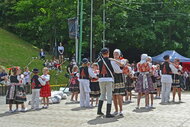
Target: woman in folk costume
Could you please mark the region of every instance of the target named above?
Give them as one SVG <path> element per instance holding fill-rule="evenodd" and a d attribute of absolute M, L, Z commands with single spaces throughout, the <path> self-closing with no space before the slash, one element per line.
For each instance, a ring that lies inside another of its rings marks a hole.
<path fill-rule="evenodd" d="M 156 94 L 156 89 L 155 85 L 156 81 L 154 76 L 155 70 L 154 66 L 152 64 L 152 58 L 149 56 L 148 55 L 147 62 L 149 63 L 150 69 L 150 73 L 152 81 L 153 85 L 152 83 L 154 89 L 153 90 L 149 92 L 151 104 L 150 106 L 152 109 L 153 106 L 154 94 Z M 148 100 L 148 102 L 149 102 L 149 101 Z M 149 106 L 149 105 L 148 104 L 148 106 Z"/>
<path fill-rule="evenodd" d="M 126 63 L 123 69 L 124 79 L 126 90 L 126 94 L 125 101 L 127 102 L 131 102 L 132 94 L 132 92 L 130 92 L 134 89 L 133 78 L 133 73 L 131 68 L 129 64 L 128 65 L 128 60 L 126 60 Z"/>
<path fill-rule="evenodd" d="M 121 71 L 114 74 L 114 81 L 113 90 L 114 88 L 113 93 L 113 100 L 115 108 L 115 111 L 113 115 L 118 115 L 118 114 L 122 116 L 123 114 L 123 107 L 122 109 L 123 101 L 123 97 L 126 93 L 125 92 L 126 88 L 125 90 L 124 76 L 123 78 L 123 72 L 121 69 Z M 121 51 L 119 49 L 115 49 L 113 53 L 114 58 L 115 62 L 122 68 L 123 66 L 124 68 L 125 62 L 123 58 L 121 58 Z M 119 104 L 120 112 L 118 112 L 118 111 L 118 106 Z"/>
<path fill-rule="evenodd" d="M 91 106 L 93 106 L 94 98 L 96 99 L 96 105 L 95 105 L 97 108 L 98 104 L 98 100 L 100 96 L 100 89 L 99 85 L 98 78 L 92 78 L 90 84 L 91 93 L 90 91 L 91 102 Z M 99 67 L 97 63 L 93 63 L 92 66 L 94 74 L 98 77 L 99 73 Z"/>
<path fill-rule="evenodd" d="M 79 82 L 80 92 L 80 107 L 84 107 L 88 108 L 91 107 L 90 104 L 90 94 L 91 90 L 90 89 L 90 78 L 97 78 L 97 77 L 93 72 L 92 68 L 89 67 L 89 62 L 87 58 L 84 58 L 82 61 L 82 65 L 79 70 L 80 70 Z"/>
<path fill-rule="evenodd" d="M 24 90 L 22 86 L 20 86 L 21 84 L 21 79 L 19 75 L 20 73 L 20 68 L 18 67 L 15 67 L 11 68 L 12 73 L 9 78 L 10 82 L 10 86 L 9 84 L 6 97 L 6 104 L 9 104 L 9 112 L 13 112 L 12 109 L 12 104 L 16 104 L 16 110 L 14 110 L 15 112 L 18 111 L 18 104 L 22 104 L 22 110 L 20 111 L 25 111 L 24 103 L 26 100 L 26 95 Z"/>
<path fill-rule="evenodd" d="M 135 91 L 138 93 L 137 106 L 136 108 L 139 109 L 140 104 L 140 100 L 143 93 L 145 94 L 145 107 L 146 109 L 149 108 L 149 98 L 148 100 L 150 91 L 153 91 L 154 90 L 152 81 L 150 73 L 150 69 L 151 71 L 149 63 L 146 61 L 148 56 L 147 54 L 142 54 L 141 56 L 141 60 L 137 65 L 138 70 L 140 74 L 139 75 L 138 77 L 136 86 Z"/>
<path fill-rule="evenodd" d="M 42 85 L 42 88 L 40 90 L 40 97 L 44 98 L 43 99 L 44 106 L 41 108 L 43 108 L 47 109 L 49 106 L 49 98 L 51 95 L 50 80 L 50 75 L 47 73 L 49 73 L 49 69 L 46 67 L 44 67 L 43 70 L 43 74 L 40 78 L 45 82 L 44 84 L 46 85 Z"/>
<path fill-rule="evenodd" d="M 181 74 L 180 76 L 180 71 L 182 71 L 182 66 L 180 64 L 180 60 L 176 58 L 174 61 L 174 63 L 173 63 L 171 68 L 173 73 L 172 76 L 173 81 L 172 85 L 173 91 L 173 102 L 175 102 L 175 97 L 177 90 L 178 92 L 179 102 L 181 102 L 181 89 L 180 82 L 180 78 Z"/>

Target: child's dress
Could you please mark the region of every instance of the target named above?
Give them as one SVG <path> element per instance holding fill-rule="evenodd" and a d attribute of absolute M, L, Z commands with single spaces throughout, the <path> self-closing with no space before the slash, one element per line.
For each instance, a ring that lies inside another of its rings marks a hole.
<path fill-rule="evenodd" d="M 46 83 L 44 86 L 43 85 L 40 91 L 40 97 L 50 97 L 51 95 L 50 81 L 50 75 L 43 75 L 40 77 L 44 78 L 44 79 Z"/>
<path fill-rule="evenodd" d="M 98 98 L 100 95 L 100 90 L 99 83 L 97 78 L 92 78 L 90 84 L 91 93 L 90 91 L 90 97 Z M 99 71 L 97 70 L 98 71 L 93 71 L 96 76 L 98 76 L 99 75 Z"/>
<path fill-rule="evenodd" d="M 73 93 L 75 92 L 79 93 L 80 89 L 79 91 L 79 79 L 78 81 L 79 77 L 79 74 L 76 72 L 72 73 L 71 74 L 70 84 L 69 91 Z"/>

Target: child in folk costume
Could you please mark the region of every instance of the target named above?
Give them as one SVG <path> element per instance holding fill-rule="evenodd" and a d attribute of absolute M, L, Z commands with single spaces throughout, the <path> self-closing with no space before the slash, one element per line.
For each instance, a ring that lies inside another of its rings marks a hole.
<path fill-rule="evenodd" d="M 181 102 L 181 91 L 180 80 L 180 76 L 181 76 L 179 72 L 182 71 L 182 66 L 180 64 L 180 60 L 176 58 L 174 61 L 174 63 L 173 63 L 171 68 L 173 73 L 172 76 L 173 81 L 172 85 L 173 91 L 173 102 L 175 102 L 175 97 L 177 90 L 178 92 L 179 102 Z"/>
<path fill-rule="evenodd" d="M 138 70 L 140 74 L 139 75 L 137 81 L 136 87 L 135 90 L 138 94 L 137 105 L 136 109 L 139 109 L 141 97 L 144 92 L 145 95 L 145 107 L 146 109 L 149 108 L 149 98 L 148 100 L 150 91 L 154 90 L 151 77 L 150 74 L 150 67 L 148 62 L 146 61 L 148 56 L 147 54 L 142 54 L 141 56 L 141 60 L 137 65 Z"/>
<path fill-rule="evenodd" d="M 154 75 L 154 76 L 156 80 L 156 86 L 157 84 L 156 92 L 157 90 L 156 94 L 156 97 L 154 98 L 159 99 L 161 99 L 160 95 L 161 91 L 161 76 L 160 65 L 158 64 L 156 65 L 156 69 Z"/>
<path fill-rule="evenodd" d="M 126 59 L 126 64 L 124 68 L 123 69 L 124 79 L 125 77 L 124 82 L 125 80 L 126 92 L 127 93 L 126 96 L 125 101 L 127 102 L 131 102 L 132 94 L 132 92 L 130 92 L 134 89 L 133 78 L 132 80 L 133 76 L 133 75 L 131 67 L 129 65 L 127 60 Z"/>
<path fill-rule="evenodd" d="M 33 110 L 39 110 L 40 108 L 39 109 L 40 102 L 40 98 L 39 100 L 40 94 L 40 90 L 42 86 L 40 82 L 43 82 L 39 75 L 38 76 L 39 70 L 37 69 L 33 69 L 33 71 L 32 71 L 34 75 L 33 76 L 31 79 L 31 83 L 32 93 L 31 108 Z"/>
<path fill-rule="evenodd" d="M 90 104 L 90 91 L 91 93 L 90 86 L 90 77 L 93 78 L 97 78 L 97 77 L 93 72 L 91 68 L 89 66 L 89 62 L 87 58 L 84 58 L 82 61 L 82 65 L 79 70 L 80 70 L 79 82 L 80 92 L 80 107 L 84 107 L 88 108 L 91 107 Z"/>
<path fill-rule="evenodd" d="M 40 91 L 40 97 L 43 97 L 43 101 L 44 105 L 45 106 L 41 107 L 47 109 L 49 106 L 49 98 L 51 95 L 50 80 L 50 75 L 47 73 L 49 73 L 49 69 L 46 67 L 44 67 L 43 70 L 43 75 L 39 78 L 43 78 L 42 79 L 45 83 L 44 87 L 42 84 L 42 87 Z"/>
<path fill-rule="evenodd" d="M 98 99 L 100 95 L 100 89 L 99 85 L 98 78 L 92 78 L 90 84 L 91 93 L 90 91 L 91 102 L 91 106 L 93 106 L 94 97 L 95 99 L 96 97 L 96 105 L 95 105 L 97 108 L 98 104 Z M 93 63 L 92 66 L 94 74 L 98 77 L 99 73 L 99 67 L 97 63 Z"/>
<path fill-rule="evenodd" d="M 69 90 L 72 94 L 71 99 L 71 101 L 75 101 L 73 99 L 74 97 L 76 102 L 77 100 L 78 102 L 78 95 L 80 91 L 79 88 L 79 79 L 78 66 L 76 65 L 74 65 L 72 71 L 71 75 L 70 73 L 71 77 L 70 82 L 70 86 Z"/>
<path fill-rule="evenodd" d="M 121 69 L 117 72 L 115 72 L 114 77 L 114 83 L 113 87 L 114 91 L 113 92 L 113 100 L 115 108 L 115 111 L 113 115 L 118 115 L 118 114 L 122 116 L 123 116 L 123 107 L 122 109 L 123 101 L 123 95 L 124 97 L 126 93 L 125 92 L 125 85 L 123 75 L 123 71 Z M 125 63 L 124 59 L 121 59 L 121 51 L 119 49 L 115 49 L 113 53 L 114 59 L 114 60 L 116 63 L 117 64 L 121 67 L 124 67 Z M 120 112 L 118 112 L 118 111 L 118 106 L 119 104 Z"/>

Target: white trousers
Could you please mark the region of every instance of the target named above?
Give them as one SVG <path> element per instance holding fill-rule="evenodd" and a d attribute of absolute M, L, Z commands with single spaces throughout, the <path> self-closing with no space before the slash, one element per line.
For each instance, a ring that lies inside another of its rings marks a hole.
<path fill-rule="evenodd" d="M 80 85 L 80 107 L 90 107 L 90 92 L 91 92 L 90 88 L 90 84 L 89 80 L 81 79 L 80 82 L 79 87 Z"/>
<path fill-rule="evenodd" d="M 40 89 L 32 89 L 32 94 L 31 107 L 32 108 L 34 109 L 39 108 L 40 101 L 39 96 L 40 98 Z"/>
<path fill-rule="evenodd" d="M 108 104 L 112 104 L 112 95 L 113 89 L 112 85 L 113 87 L 113 82 L 99 82 L 100 88 L 101 93 L 100 100 L 104 101 L 106 98 L 106 94 L 107 96 L 107 102 Z"/>
<path fill-rule="evenodd" d="M 165 103 L 163 102 L 169 102 L 171 89 L 171 83 L 168 83 L 162 82 L 162 88 L 161 93 L 162 95 L 161 102 Z"/>

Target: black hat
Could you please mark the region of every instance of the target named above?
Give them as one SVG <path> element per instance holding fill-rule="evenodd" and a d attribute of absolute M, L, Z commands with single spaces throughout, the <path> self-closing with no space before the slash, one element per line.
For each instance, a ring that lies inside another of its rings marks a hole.
<path fill-rule="evenodd" d="M 166 55 L 162 58 L 165 60 L 169 59 L 171 57 L 168 55 Z"/>
<path fill-rule="evenodd" d="M 103 48 L 101 51 L 102 54 L 105 54 L 109 52 L 109 49 L 107 48 Z"/>
<path fill-rule="evenodd" d="M 83 58 L 82 61 L 83 64 L 87 64 L 89 62 L 87 58 Z"/>
<path fill-rule="evenodd" d="M 36 68 L 34 68 L 32 72 L 34 73 L 38 73 L 40 71 Z"/>

